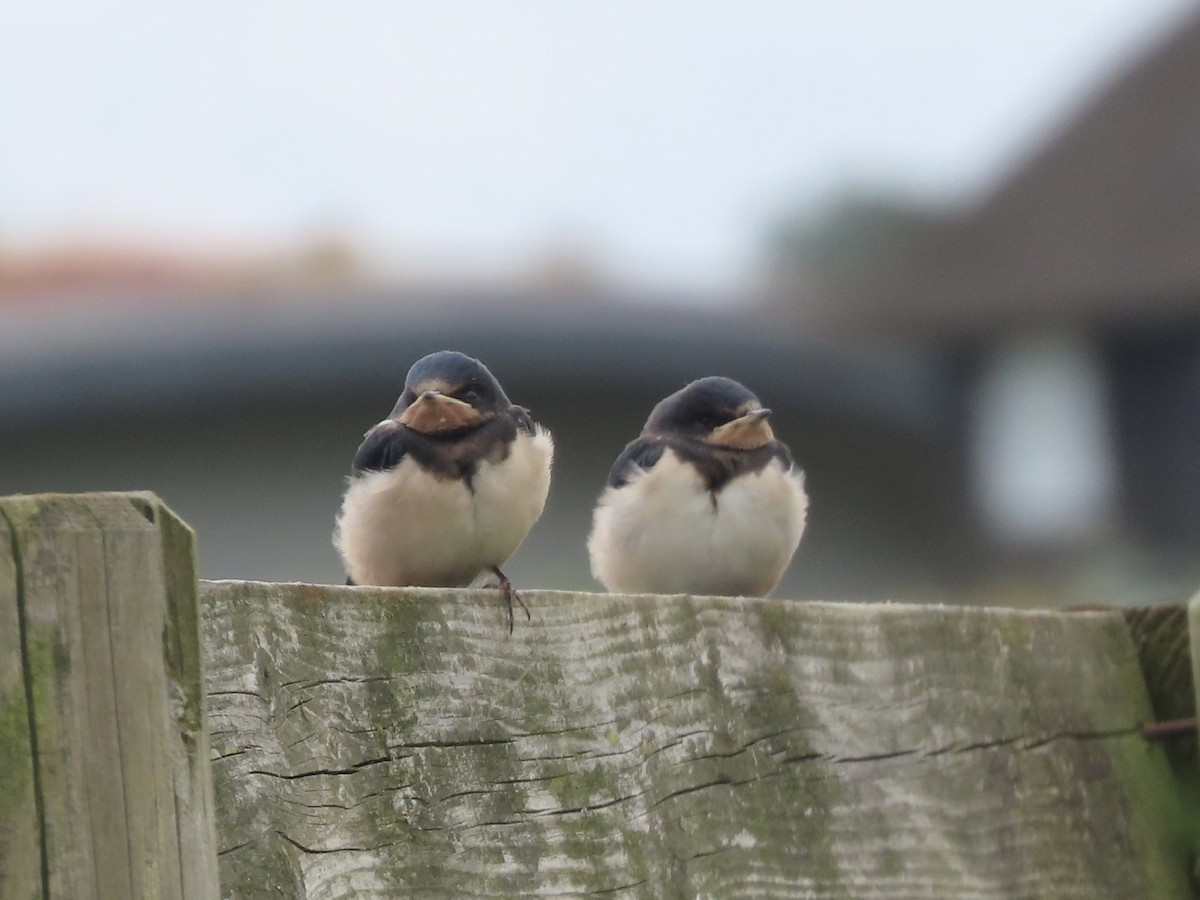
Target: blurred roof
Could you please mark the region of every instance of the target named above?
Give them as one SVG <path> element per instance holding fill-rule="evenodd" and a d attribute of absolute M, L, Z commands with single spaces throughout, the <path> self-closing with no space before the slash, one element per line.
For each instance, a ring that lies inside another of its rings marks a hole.
<path fill-rule="evenodd" d="M 409 364 L 426 353 L 451 346 L 485 359 L 506 383 L 554 377 L 567 392 L 572 384 L 597 382 L 612 386 L 657 382 L 678 386 L 700 375 L 721 373 L 744 380 L 765 396 L 789 395 L 795 402 L 830 409 L 846 416 L 907 427 L 928 426 L 940 417 L 944 375 L 934 362 L 914 352 L 849 351 L 811 341 L 743 306 L 697 308 L 685 298 L 570 294 L 556 295 L 519 290 L 342 288 L 273 294 L 261 290 L 217 298 L 178 296 L 109 299 L 87 296 L 50 305 L 13 303 L 3 314 L 0 346 L 0 429 L 56 422 L 80 414 L 188 408 L 189 404 L 234 403 L 285 396 L 287 392 L 340 393 L 382 383 L 399 389 Z"/>
<path fill-rule="evenodd" d="M 863 290 L 812 301 L 810 320 L 842 332 L 963 336 L 1028 325 L 1118 325 L 1131 322 L 1176 321 L 1182 315 L 1200 320 L 1200 13 L 1194 13 L 1096 95 L 977 208 L 916 239 L 911 249 Z"/>

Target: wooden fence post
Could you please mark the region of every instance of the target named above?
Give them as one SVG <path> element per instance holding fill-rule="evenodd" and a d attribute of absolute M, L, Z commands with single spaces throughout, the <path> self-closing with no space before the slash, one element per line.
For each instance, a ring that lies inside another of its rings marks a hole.
<path fill-rule="evenodd" d="M 494 591 L 354 588 L 236 582 L 197 583 L 192 532 L 151 494 L 0 498 L 0 898 L 217 898 L 219 852 L 226 896 L 386 897 L 592 893 L 615 896 L 708 895 L 1066 897 L 1189 897 L 1200 809 L 1195 741 L 1147 742 L 1146 723 L 1195 715 L 1189 673 L 1195 661 L 1200 684 L 1200 598 L 1192 602 L 1190 636 L 1183 608 L 1084 613 L 782 602 L 710 597 L 636 597 L 527 591 L 535 618 L 510 637 Z M 214 791 L 205 699 L 213 712 Z"/>
<path fill-rule="evenodd" d="M 205 727 L 193 539 L 190 530 L 151 494 L 12 497 L 0 500 L 0 897 L 209 898 L 218 896 L 208 739 Z"/>

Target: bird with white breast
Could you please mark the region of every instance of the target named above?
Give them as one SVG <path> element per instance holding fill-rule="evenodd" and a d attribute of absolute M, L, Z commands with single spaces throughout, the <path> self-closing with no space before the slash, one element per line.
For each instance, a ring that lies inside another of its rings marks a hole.
<path fill-rule="evenodd" d="M 372 585 L 468 586 L 495 575 L 503 593 L 511 633 L 514 602 L 530 612 L 500 568 L 520 546 L 543 511 L 550 484 L 553 447 L 551 434 L 532 420 L 527 409 L 513 405 L 492 373 L 479 361 L 456 351 L 438 351 L 415 362 L 407 374 L 404 389 L 390 415 L 368 431 L 354 458 L 352 472 L 336 524 L 333 541 L 344 561 L 349 584 Z"/>
<path fill-rule="evenodd" d="M 618 457 L 596 507 L 588 547 L 593 575 L 610 591 L 625 593 L 677 593 L 765 597 L 777 586 L 799 544 L 805 528 L 808 502 L 802 471 L 796 467 L 787 445 L 775 438 L 768 420 L 771 414 L 745 386 L 725 377 L 704 377 L 657 403 L 639 436 Z"/>

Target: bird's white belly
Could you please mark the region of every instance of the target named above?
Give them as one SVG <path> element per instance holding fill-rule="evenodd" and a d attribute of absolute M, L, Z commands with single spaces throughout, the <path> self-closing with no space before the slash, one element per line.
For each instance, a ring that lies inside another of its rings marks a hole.
<path fill-rule="evenodd" d="M 347 490 L 333 539 L 354 582 L 361 584 L 446 586 L 466 586 L 484 571 L 505 562 L 522 542 L 541 513 L 548 493 L 553 446 L 549 433 L 539 428 L 534 436 L 519 434 L 506 458 L 499 463 L 481 462 L 472 481 L 473 490 L 460 480 L 439 478 L 421 469 L 414 459 L 406 458 L 395 469 L 355 476 Z"/>
<path fill-rule="evenodd" d="M 774 461 L 759 472 L 735 478 L 718 493 L 716 505 L 695 468 L 667 450 L 657 464 L 620 489 L 607 488 L 596 509 L 589 545 L 593 574 L 610 590 L 622 592 L 686 593 L 764 596 L 778 584 L 804 532 L 807 504 L 801 473 L 788 473 Z"/>

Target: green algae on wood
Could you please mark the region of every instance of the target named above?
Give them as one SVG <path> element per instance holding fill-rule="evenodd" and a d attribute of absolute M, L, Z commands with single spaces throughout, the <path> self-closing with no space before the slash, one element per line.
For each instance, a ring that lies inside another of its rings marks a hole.
<path fill-rule="evenodd" d="M 200 759 L 194 748 L 204 745 L 202 719 L 187 708 L 203 702 L 198 638 L 193 641 L 193 670 L 171 673 L 164 638 L 175 610 L 189 604 L 177 594 L 190 592 L 191 622 L 181 627 L 198 635 L 194 577 L 169 583 L 164 574 L 174 563 L 164 555 L 163 524 L 174 516 L 149 495 L 92 494 L 23 496 L 0 499 L 0 510 L 10 529 L 16 566 L 30 745 L 34 751 L 33 779 L 37 841 L 32 858 L 41 860 L 44 896 L 204 898 L 217 895 L 215 839 L 213 835 L 207 753 Z M 179 721 L 200 721 L 185 736 Z M 192 554 L 190 543 L 173 551 Z"/>
<path fill-rule="evenodd" d="M 535 618 L 509 637 L 496 591 L 351 588 L 226 582 L 206 584 L 198 605 L 191 531 L 149 494 L 0 500 L 0 896 L 214 896 L 218 848 L 224 896 L 364 897 L 566 894 L 853 897 L 1186 897 L 1194 842 L 1174 756 L 1142 740 L 1140 726 L 1178 700 L 1178 653 L 1153 649 L 1180 643 L 1177 631 L 1107 612 L 1079 614 L 889 605 L 860 606 L 694 597 L 631 597 L 528 591 Z M 215 794 L 219 833 L 203 816 Z"/>
<path fill-rule="evenodd" d="M 18 561 L 13 551 L 12 533 L 0 510 L 0 898 L 30 898 L 43 896 L 39 824 L 34 779 L 34 753 L 31 739 L 27 691 L 42 680 L 42 673 L 27 672 L 29 661 L 23 647 L 18 590 Z"/>
<path fill-rule="evenodd" d="M 717 598 L 635 597 L 528 591 L 534 618 L 509 638 L 494 591 L 351 588 L 216 582 L 202 586 L 223 888 L 230 898 L 267 890 L 307 896 L 512 896 L 555 892 L 628 896 L 765 894 L 819 897 L 1022 897 L 1187 896 L 1188 850 L 1172 800 L 1172 774 L 1161 751 L 1144 746 L 1138 729 L 1152 713 L 1136 651 L 1122 616 L 886 605 L 858 606 Z"/>

